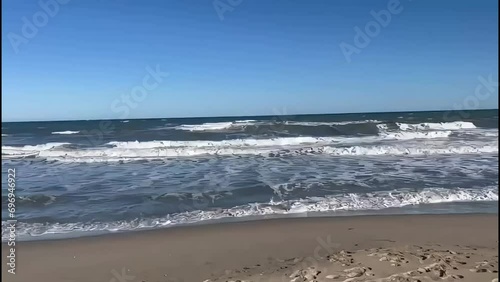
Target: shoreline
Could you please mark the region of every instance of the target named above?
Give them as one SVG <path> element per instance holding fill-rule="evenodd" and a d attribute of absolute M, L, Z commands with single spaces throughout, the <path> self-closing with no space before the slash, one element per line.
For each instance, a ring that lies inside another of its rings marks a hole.
<path fill-rule="evenodd" d="M 17 242 L 17 275 L 11 275 L 3 268 L 2 277 L 9 281 L 111 281 L 116 273 L 123 272 L 135 278 L 129 281 L 201 281 L 219 281 L 229 275 L 253 275 L 248 267 L 259 265 L 255 271 L 265 273 L 270 271 L 289 258 L 305 258 L 316 257 L 315 252 L 320 245 L 321 255 L 317 259 L 318 263 L 328 255 L 343 250 L 355 252 L 371 248 L 397 247 L 434 244 L 457 248 L 474 248 L 483 255 L 493 256 L 498 250 L 498 214 L 444 214 L 440 215 L 373 215 L 295 218 L 280 218 L 183 226 L 73 238 Z M 2 262 L 6 265 L 7 246 L 2 242 Z M 482 277 L 498 277 L 497 273 L 485 272 Z M 499 265 L 496 257 L 496 270 Z"/>
<path fill-rule="evenodd" d="M 146 232 L 158 230 L 208 225 L 230 224 L 242 222 L 254 221 L 283 220 L 298 218 L 311 218 L 309 219 L 322 218 L 348 217 L 391 216 L 420 215 L 467 215 L 498 214 L 498 201 L 478 201 L 476 202 L 454 202 L 412 205 L 388 208 L 380 210 L 363 210 L 314 212 L 300 213 L 257 215 L 253 215 L 238 217 L 227 217 L 217 218 L 185 223 L 160 226 L 114 231 L 105 230 L 91 231 L 75 231 L 71 233 L 59 233 L 47 235 L 47 234 L 35 236 L 29 238 L 17 239 L 20 242 L 63 240 L 87 237 L 113 236 L 130 233 L 141 232 Z M 472 205 L 476 205 L 472 210 L 466 209 Z M 1 244 L 6 242 L 3 238 Z M 444 207 L 447 211 L 442 211 Z"/>
<path fill-rule="evenodd" d="M 99 238 L 121 236 L 131 236 L 138 233 L 163 232 L 167 230 L 197 228 L 203 226 L 210 226 L 215 225 L 214 227 L 219 226 L 257 222 L 297 220 L 305 220 L 345 218 L 356 218 L 360 217 L 364 218 L 379 217 L 389 217 L 424 216 L 468 216 L 479 216 L 498 215 L 498 212 L 467 212 L 445 213 L 440 214 L 431 212 L 424 212 L 416 214 L 390 213 L 363 213 L 361 210 L 359 214 L 344 214 L 330 215 L 326 213 L 319 215 L 314 215 L 310 216 L 297 214 L 290 214 L 288 215 L 280 214 L 261 216 L 251 216 L 227 218 L 213 219 L 190 223 L 181 224 L 177 224 L 169 226 L 155 227 L 131 230 L 111 231 L 99 231 L 103 233 L 95 233 L 83 231 L 86 235 L 57 238 L 47 238 L 28 240 L 16 240 L 19 242 L 38 242 L 59 241 L 92 238 Z M 6 243 L 5 241 L 1 241 L 2 245 Z M 68 235 L 63 233 L 60 235 Z"/>

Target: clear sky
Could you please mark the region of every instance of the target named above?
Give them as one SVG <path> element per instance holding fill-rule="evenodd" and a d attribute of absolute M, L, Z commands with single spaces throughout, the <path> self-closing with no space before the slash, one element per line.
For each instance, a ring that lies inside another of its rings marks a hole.
<path fill-rule="evenodd" d="M 460 108 L 498 108 L 498 86 L 490 93 L 475 94 L 479 76 L 497 81 L 498 71 L 498 0 L 465 1 L 449 0 L 401 0 L 397 6 L 396 0 L 315 0 L 154 0 L 142 1 L 120 0 L 58 0 L 25 1 L 5 0 L 2 4 L 2 117 L 4 121 L 203 116 L 254 115 L 425 110 Z M 372 29 L 368 44 L 360 39 L 355 42 L 355 26 L 364 31 L 367 25 Z M 346 59 L 341 47 L 342 42 L 357 50 Z M 372 10 L 381 13 L 382 24 L 373 25 Z M 157 66 L 161 72 L 157 83 L 150 74 Z"/>

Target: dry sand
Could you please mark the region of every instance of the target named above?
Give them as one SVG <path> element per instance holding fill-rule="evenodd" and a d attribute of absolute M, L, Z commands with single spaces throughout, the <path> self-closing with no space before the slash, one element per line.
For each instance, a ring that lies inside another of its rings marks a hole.
<path fill-rule="evenodd" d="M 165 229 L 52 241 L 18 242 L 16 275 L 7 273 L 6 262 L 7 248 L 2 244 L 3 281 L 31 281 L 54 282 L 91 281 L 110 282 L 161 281 L 165 282 L 226 281 L 431 281 L 494 281 L 498 276 L 498 215 L 406 215 L 402 216 L 374 216 L 280 219 L 169 228 Z"/>

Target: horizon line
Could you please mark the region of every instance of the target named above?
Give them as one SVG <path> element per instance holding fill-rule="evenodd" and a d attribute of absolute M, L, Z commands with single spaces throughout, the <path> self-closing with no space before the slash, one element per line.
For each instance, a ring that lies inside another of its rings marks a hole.
<path fill-rule="evenodd" d="M 246 117 L 264 117 L 275 116 L 279 117 L 288 116 L 297 116 L 320 115 L 337 115 L 360 114 L 370 114 L 393 113 L 408 113 L 431 112 L 443 112 L 450 111 L 448 112 L 471 111 L 479 111 L 498 110 L 498 108 L 483 108 L 479 109 L 467 109 L 455 110 L 451 109 L 441 110 L 417 110 L 411 111 L 407 110 L 403 111 L 395 111 L 373 112 L 349 112 L 327 113 L 318 113 L 312 114 L 308 113 L 290 114 L 282 114 L 260 115 L 245 115 L 239 116 L 235 115 L 221 116 L 196 116 L 174 117 L 155 117 L 133 118 L 118 119 L 116 118 L 94 119 L 80 119 L 58 120 L 29 120 L 7 121 L 3 121 L 3 117 L 1 123 L 12 123 L 35 122 L 65 122 L 88 121 L 108 121 L 131 120 L 143 120 L 166 119 L 184 119 L 217 118 L 223 118 Z"/>

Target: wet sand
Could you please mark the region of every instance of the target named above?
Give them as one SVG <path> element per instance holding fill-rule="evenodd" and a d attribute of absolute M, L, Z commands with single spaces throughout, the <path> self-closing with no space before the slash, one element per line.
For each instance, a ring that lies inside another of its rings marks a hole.
<path fill-rule="evenodd" d="M 104 282 L 161 281 L 165 282 L 218 281 L 440 281 L 491 281 L 498 277 L 498 215 L 413 215 L 278 219 L 169 228 L 165 229 L 50 241 L 16 242 L 16 275 L 7 273 L 7 246 L 2 244 L 2 280 L 7 281 L 88 282 L 97 281 Z"/>

